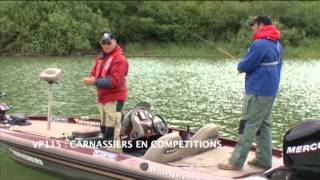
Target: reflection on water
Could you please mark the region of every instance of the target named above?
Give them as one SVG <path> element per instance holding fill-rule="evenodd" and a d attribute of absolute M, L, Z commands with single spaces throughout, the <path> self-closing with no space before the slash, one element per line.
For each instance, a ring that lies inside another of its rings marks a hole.
<path fill-rule="evenodd" d="M 162 115 L 172 127 L 185 127 L 189 123 L 195 130 L 208 123 L 214 123 L 218 124 L 223 135 L 234 139 L 238 138 L 237 128 L 241 113 L 244 84 L 244 75 L 237 74 L 236 67 L 237 61 L 228 60 L 178 59 L 134 58 L 129 58 L 130 72 L 127 78 L 129 93 L 129 99 L 125 106 L 125 112 L 141 101 L 150 102 L 157 113 Z M 44 60 L 37 58 L 19 59 L 5 58 L 0 61 L 1 70 L 0 85 L 0 90 L 7 92 L 8 96 L 1 99 L 12 106 L 11 112 L 24 112 L 28 114 L 43 115 L 47 113 L 47 83 L 39 80 L 38 76 L 41 71 L 49 67 L 62 68 L 64 79 L 53 88 L 54 105 L 53 110 L 54 115 L 71 116 L 69 115 L 94 116 L 99 115 L 95 102 L 95 90 L 84 86 L 81 81 L 82 77 L 87 75 L 94 59 L 92 56 L 82 58 L 48 58 Z M 320 106 L 319 102 L 320 98 L 320 61 L 313 60 L 303 61 L 288 60 L 284 63 L 280 91 L 273 110 L 273 142 L 275 146 L 280 147 L 282 142 L 282 137 L 286 130 L 298 123 L 308 119 L 319 118 Z"/>

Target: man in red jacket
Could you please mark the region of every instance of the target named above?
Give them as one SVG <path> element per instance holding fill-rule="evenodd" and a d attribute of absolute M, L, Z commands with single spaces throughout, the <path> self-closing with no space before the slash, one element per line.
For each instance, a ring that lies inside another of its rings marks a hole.
<path fill-rule="evenodd" d="M 122 50 L 120 46 L 118 45 L 114 35 L 109 32 L 104 32 L 101 37 L 100 44 L 102 48 L 102 53 L 96 57 L 96 61 L 93 67 L 92 66 L 90 77 L 84 77 L 83 81 L 85 85 L 89 86 L 93 85 L 97 87 L 97 101 L 99 109 L 101 116 L 101 125 L 100 130 L 104 135 L 104 139 L 110 142 L 112 142 L 115 147 L 118 143 L 118 147 L 114 149 L 117 151 L 121 150 L 119 146 L 120 144 L 121 117 L 121 113 L 125 100 L 127 100 L 127 96 L 126 77 L 128 73 L 128 62 L 124 55 Z"/>

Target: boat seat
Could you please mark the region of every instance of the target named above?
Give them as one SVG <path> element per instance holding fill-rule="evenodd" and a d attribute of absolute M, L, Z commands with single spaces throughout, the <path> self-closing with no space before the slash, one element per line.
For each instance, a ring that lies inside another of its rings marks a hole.
<path fill-rule="evenodd" d="M 43 80 L 47 81 L 49 83 L 55 83 L 62 79 L 62 76 L 61 69 L 55 68 L 47 68 L 47 69 L 40 73 L 40 79 Z"/>
<path fill-rule="evenodd" d="M 154 142 L 153 143 L 154 145 L 150 147 L 144 155 L 143 158 L 149 160 L 156 162 L 163 163 L 165 163 L 171 161 L 176 160 L 182 157 L 181 154 L 181 150 L 178 143 L 176 146 L 170 146 L 175 143 L 173 142 L 178 142 L 182 141 L 181 137 L 180 137 L 179 133 L 170 133 L 161 137 Z M 165 144 L 166 142 L 171 145 L 166 147 Z"/>
<path fill-rule="evenodd" d="M 218 137 L 219 132 L 218 131 L 218 127 L 214 124 L 209 124 L 201 128 L 191 137 L 189 141 L 194 141 L 193 146 L 191 146 L 189 145 L 184 148 L 183 147 L 182 153 L 184 157 L 191 156 L 210 149 L 212 148 L 208 147 L 200 146 L 199 143 L 203 142 L 217 139 Z M 196 143 L 197 141 L 198 143 Z"/>

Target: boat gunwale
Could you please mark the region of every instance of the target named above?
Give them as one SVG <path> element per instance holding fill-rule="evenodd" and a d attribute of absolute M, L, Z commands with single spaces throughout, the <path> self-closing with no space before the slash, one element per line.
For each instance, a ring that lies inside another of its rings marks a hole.
<path fill-rule="evenodd" d="M 226 137 L 219 137 L 219 138 L 223 143 L 223 145 L 225 145 L 234 147 L 237 143 L 237 141 Z M 283 157 L 282 150 L 283 149 L 272 148 L 272 155 L 275 156 L 279 157 Z M 28 115 L 29 119 L 41 121 L 46 121 L 48 117 L 44 116 L 29 116 Z M 181 135 L 188 132 L 184 129 L 180 128 L 176 128 L 170 127 L 169 130 L 169 132 L 178 131 L 180 135 Z M 81 119 L 80 120 L 82 119 L 78 117 L 68 117 L 68 123 L 73 123 L 77 124 L 77 119 Z M 82 120 L 83 121 L 99 122 L 100 124 L 100 119 L 96 118 L 90 118 Z M 252 145 L 250 150 L 255 151 L 256 149 L 256 145 Z"/>

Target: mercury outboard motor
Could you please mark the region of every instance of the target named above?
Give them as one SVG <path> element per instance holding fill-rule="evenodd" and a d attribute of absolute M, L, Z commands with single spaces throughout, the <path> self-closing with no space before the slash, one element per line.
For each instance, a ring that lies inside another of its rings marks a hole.
<path fill-rule="evenodd" d="M 308 180 L 319 179 L 320 175 L 320 120 L 310 120 L 305 122 L 304 122 L 289 130 L 285 135 L 283 141 L 283 156 L 284 164 L 291 174 L 290 180 Z"/>

